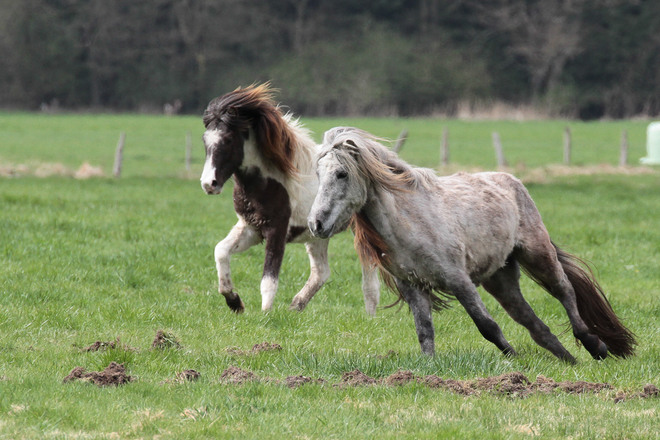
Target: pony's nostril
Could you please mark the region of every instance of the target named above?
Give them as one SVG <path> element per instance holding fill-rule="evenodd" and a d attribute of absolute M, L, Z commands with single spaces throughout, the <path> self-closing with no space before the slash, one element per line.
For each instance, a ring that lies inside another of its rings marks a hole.
<path fill-rule="evenodd" d="M 321 221 L 319 220 L 317 220 L 315 224 L 315 231 L 320 232 L 323 230 L 323 225 Z"/>
<path fill-rule="evenodd" d="M 217 188 L 218 187 L 218 183 L 217 180 L 213 180 L 211 183 L 211 187 L 213 188 Z"/>

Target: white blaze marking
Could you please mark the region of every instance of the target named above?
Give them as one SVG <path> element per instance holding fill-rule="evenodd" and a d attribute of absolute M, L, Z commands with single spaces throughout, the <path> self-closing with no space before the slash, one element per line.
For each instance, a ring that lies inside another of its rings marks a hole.
<path fill-rule="evenodd" d="M 208 192 L 212 187 L 212 183 L 215 179 L 216 171 L 212 160 L 214 151 L 220 139 L 221 130 L 208 130 L 203 134 L 203 139 L 207 149 L 207 155 L 206 159 L 200 180 L 203 189 Z"/>

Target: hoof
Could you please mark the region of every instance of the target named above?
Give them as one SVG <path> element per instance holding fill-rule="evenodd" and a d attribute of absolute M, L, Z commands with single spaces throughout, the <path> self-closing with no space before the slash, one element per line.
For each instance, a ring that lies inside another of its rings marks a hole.
<path fill-rule="evenodd" d="M 608 355 L 608 349 L 605 343 L 600 340 L 597 336 L 593 335 L 589 335 L 581 339 L 583 345 L 589 352 L 594 359 L 599 360 L 605 359 Z"/>
<path fill-rule="evenodd" d="M 518 354 L 513 348 L 509 346 L 509 347 L 502 350 L 502 352 L 506 357 L 510 357 L 510 358 L 519 356 L 518 355 Z"/>
<path fill-rule="evenodd" d="M 294 298 L 294 300 L 289 307 L 289 310 L 292 311 L 299 311 L 299 312 L 304 310 L 307 304 L 297 301 Z"/>
<path fill-rule="evenodd" d="M 608 357 L 608 349 L 606 345 L 606 344 L 601 341 L 596 352 L 592 353 L 592 357 L 596 360 L 602 360 Z"/>
<path fill-rule="evenodd" d="M 232 311 L 236 313 L 240 313 L 244 312 L 245 307 L 242 301 L 238 295 L 236 295 L 232 297 L 225 296 L 226 302 L 229 307 Z"/>

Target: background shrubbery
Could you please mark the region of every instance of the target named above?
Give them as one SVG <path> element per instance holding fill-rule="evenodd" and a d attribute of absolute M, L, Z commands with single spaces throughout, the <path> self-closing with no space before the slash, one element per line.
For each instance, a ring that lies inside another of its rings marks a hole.
<path fill-rule="evenodd" d="M 7 108 L 88 108 L 142 111 L 161 111 L 165 103 L 181 100 L 183 112 L 198 112 L 215 96 L 256 81 L 270 80 L 282 90 L 281 99 L 296 112 L 308 115 L 456 115 L 459 109 L 500 105 L 531 108 L 540 115 L 588 118 L 654 116 L 660 112 L 660 3 L 648 1 L 596 0 L 397 0 L 360 1 L 348 0 L 271 0 L 263 3 L 234 0 L 59 0 L 0 0 L 0 106 Z"/>

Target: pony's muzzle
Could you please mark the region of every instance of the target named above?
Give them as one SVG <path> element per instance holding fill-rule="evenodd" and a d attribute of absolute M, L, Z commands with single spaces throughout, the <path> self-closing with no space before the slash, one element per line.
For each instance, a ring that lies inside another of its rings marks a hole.
<path fill-rule="evenodd" d="M 328 238 L 331 234 L 331 228 L 327 228 L 327 226 L 323 224 L 322 220 L 310 218 L 308 220 L 308 226 L 310 230 L 315 237 L 324 238 Z"/>
<path fill-rule="evenodd" d="M 208 182 L 202 182 L 202 187 L 207 194 L 210 195 L 215 195 L 219 194 L 222 190 L 222 186 L 219 185 L 217 180 L 213 179 L 212 181 Z"/>

